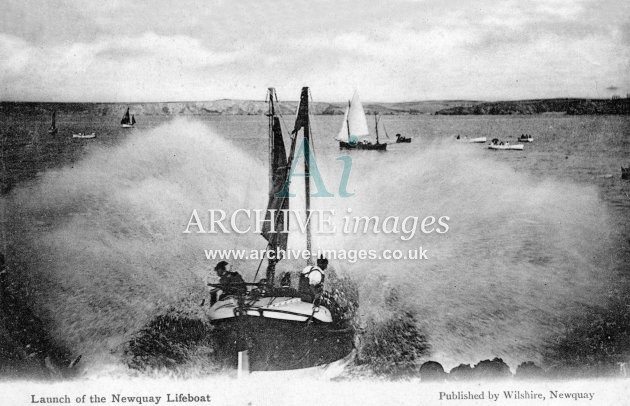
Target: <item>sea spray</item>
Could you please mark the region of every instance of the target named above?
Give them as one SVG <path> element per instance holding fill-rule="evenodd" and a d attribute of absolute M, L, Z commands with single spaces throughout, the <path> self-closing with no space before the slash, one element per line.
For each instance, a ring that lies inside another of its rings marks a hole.
<path fill-rule="evenodd" d="M 87 364 L 116 349 L 158 314 L 173 306 L 196 312 L 204 287 L 204 281 L 211 268 L 203 256 L 203 248 L 232 248 L 242 240 L 251 241 L 258 238 L 248 235 L 227 239 L 216 238 L 211 241 L 183 236 L 181 230 L 191 207 L 207 205 L 237 209 L 255 186 L 252 182 L 262 170 L 254 160 L 198 123 L 176 120 L 151 131 L 138 131 L 118 146 L 96 149 L 73 167 L 46 172 L 35 185 L 17 189 L 9 198 L 11 220 L 8 224 L 16 265 L 14 276 L 23 286 L 32 306 L 48 326 L 54 338 L 77 354 L 83 354 Z M 254 194 L 261 197 L 260 207 L 264 205 L 264 191 Z"/>
<path fill-rule="evenodd" d="M 370 261 L 336 264 L 358 281 L 361 287 L 361 311 L 368 315 L 390 316 L 381 291 L 385 282 L 402 290 L 403 301 L 415 309 L 423 332 L 427 335 L 433 352 L 432 357 L 448 367 L 500 356 L 512 365 L 528 360 L 540 361 L 545 347 L 551 338 L 565 330 L 573 315 L 582 313 L 590 306 L 601 303 L 613 275 L 607 257 L 611 242 L 609 238 L 610 225 L 605 205 L 599 198 L 595 187 L 535 178 L 488 157 L 483 151 L 452 144 L 446 140 L 425 145 L 417 155 L 385 154 L 378 155 L 352 154 L 353 166 L 348 188 L 355 194 L 350 198 L 313 199 L 315 208 L 320 204 L 340 212 L 351 207 L 353 213 L 384 217 L 390 215 L 450 216 L 448 234 L 420 234 L 408 242 L 388 234 L 315 236 L 316 246 L 328 248 L 388 248 L 409 249 L 421 246 L 427 249 L 428 260 Z M 334 165 L 332 157 L 320 158 Z M 334 178 L 334 174 L 326 173 L 325 178 Z"/>
<path fill-rule="evenodd" d="M 608 282 L 608 270 L 602 257 L 607 246 L 607 214 L 593 187 L 532 178 L 465 146 L 435 141 L 409 157 L 392 151 L 382 154 L 368 152 L 351 154 L 353 164 L 347 187 L 352 197 L 312 198 L 313 209 L 334 209 L 336 213 L 372 216 L 449 216 L 448 233 L 419 234 L 404 242 L 396 235 L 380 233 L 314 235 L 313 247 L 326 249 L 397 248 L 426 247 L 428 260 L 334 262 L 330 265 L 359 284 L 361 318 L 380 321 L 394 317 L 395 309 L 387 308 L 384 289 L 397 288 L 402 306 L 412 310 L 431 347 L 432 356 L 447 367 L 500 356 L 512 365 L 525 360 L 539 360 L 549 338 L 566 327 L 562 323 L 587 306 L 598 302 Z M 87 360 L 105 356 L 173 305 L 197 317 L 204 279 L 213 265 L 204 258 L 203 249 L 265 248 L 261 237 L 252 233 L 231 236 L 183 234 L 192 209 L 258 209 L 266 207 L 266 168 L 256 159 L 197 122 L 177 120 L 150 131 L 137 131 L 118 146 L 96 149 L 73 167 L 44 173 L 35 184 L 19 187 L 8 197 L 12 219 L 8 224 L 14 261 L 19 264 L 19 277 L 36 312 L 45 319 L 54 337 L 76 353 L 88 354 Z M 339 179 L 339 152 L 321 148 L 316 155 L 323 178 L 332 185 Z M 257 261 L 232 261 L 232 265 L 250 281 L 256 271 Z M 303 208 L 303 181 L 295 176 L 291 185 L 297 196 L 290 207 Z M 277 271 L 299 271 L 305 264 L 299 261 L 281 261 Z M 289 247 L 304 247 L 304 237 L 292 232 Z"/>

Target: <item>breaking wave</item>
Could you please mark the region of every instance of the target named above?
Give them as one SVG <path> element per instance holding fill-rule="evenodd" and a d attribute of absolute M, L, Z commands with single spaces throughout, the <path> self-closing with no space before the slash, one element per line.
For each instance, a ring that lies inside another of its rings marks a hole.
<path fill-rule="evenodd" d="M 348 186 L 353 197 L 313 198 L 314 209 L 331 209 L 344 216 L 350 206 L 353 215 L 386 216 L 450 217 L 448 233 L 417 234 L 407 242 L 395 234 L 354 234 L 315 235 L 314 248 L 335 249 L 383 248 L 408 249 L 421 246 L 427 250 L 428 260 L 332 262 L 333 268 L 357 281 L 360 290 L 362 319 L 385 320 L 393 315 L 385 304 L 389 288 L 396 288 L 404 305 L 412 309 L 432 349 L 431 358 L 449 366 L 500 356 L 511 365 L 527 360 L 540 361 L 551 337 L 565 329 L 564 321 L 600 300 L 607 285 L 608 217 L 594 187 L 536 179 L 486 157 L 479 150 L 437 141 L 408 156 L 391 151 L 386 154 L 352 154 L 353 164 Z M 118 348 L 157 316 L 172 308 L 199 315 L 204 281 L 213 265 L 204 258 L 204 249 L 265 248 L 260 236 L 249 234 L 212 235 L 182 234 L 193 209 L 220 208 L 228 212 L 241 208 L 265 208 L 267 168 L 255 157 L 196 121 L 176 120 L 149 131 L 136 131 L 117 147 L 97 148 L 72 167 L 47 171 L 35 183 L 17 188 L 7 197 L 11 219 L 8 226 L 20 284 L 32 308 L 41 317 L 55 340 L 77 354 L 83 354 L 89 369 L 117 363 Z M 339 179 L 341 164 L 336 150 L 318 149 L 318 164 L 324 179 Z M 235 269 L 252 279 L 257 265 L 235 262 Z M 281 262 L 280 271 L 294 269 L 296 262 Z M 292 238 L 290 245 L 301 246 L 301 238 Z M 292 207 L 302 207 L 299 198 Z"/>
<path fill-rule="evenodd" d="M 182 234 L 193 207 L 224 207 L 234 210 L 242 206 L 250 194 L 261 198 L 260 206 L 264 205 L 264 192 L 256 193 L 254 180 L 262 169 L 253 159 L 199 123 L 176 120 L 151 131 L 134 133 L 118 147 L 96 149 L 75 166 L 47 172 L 32 186 L 16 190 L 10 197 L 9 212 L 13 214 L 10 225 L 15 253 L 20 262 L 18 277 L 31 305 L 49 328 L 54 338 L 89 363 L 109 362 L 109 355 L 157 315 L 172 307 L 196 313 L 209 267 L 203 256 L 203 249 L 210 247 L 228 249 L 235 239 L 204 239 Z M 236 238 L 251 239 L 256 237 L 244 235 Z"/>

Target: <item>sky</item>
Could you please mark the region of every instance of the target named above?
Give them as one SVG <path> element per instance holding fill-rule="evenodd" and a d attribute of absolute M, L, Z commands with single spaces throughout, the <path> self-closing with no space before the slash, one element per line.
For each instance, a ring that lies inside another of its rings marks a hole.
<path fill-rule="evenodd" d="M 363 100 L 388 102 L 445 99 L 502 100 L 561 97 L 608 97 L 630 93 L 630 0 L 507 0 L 503 1 L 405 0 L 308 0 L 226 0 L 130 1 L 108 0 L 3 0 L 0 4 L 0 100 L 104 102 L 217 100 L 223 98 L 264 100 L 267 87 L 276 86 L 280 100 L 298 100 L 301 86 L 310 86 L 314 101 L 345 101 L 358 88 Z"/>

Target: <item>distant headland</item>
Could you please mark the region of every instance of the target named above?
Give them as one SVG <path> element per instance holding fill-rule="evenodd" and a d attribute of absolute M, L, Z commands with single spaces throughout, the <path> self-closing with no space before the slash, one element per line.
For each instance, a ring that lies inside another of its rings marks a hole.
<path fill-rule="evenodd" d="M 363 103 L 366 114 L 401 115 L 525 115 L 547 113 L 562 113 L 570 115 L 605 114 L 626 115 L 630 114 L 630 98 L 596 99 L 564 98 L 542 99 L 491 102 L 468 100 L 435 100 L 391 103 Z M 0 113 L 9 114 L 17 114 L 39 110 L 43 113 L 56 110 L 60 113 L 69 113 L 102 116 L 121 115 L 120 110 L 129 107 L 137 115 L 163 116 L 176 115 L 264 115 L 268 108 L 265 101 L 225 99 L 210 101 L 148 102 L 113 103 L 93 103 L 23 102 L 0 101 Z M 343 115 L 347 103 L 334 103 L 320 102 L 311 104 L 311 113 L 317 115 Z M 295 114 L 297 107 L 297 101 L 285 101 L 276 106 L 282 114 Z"/>
<path fill-rule="evenodd" d="M 454 106 L 437 111 L 433 114 L 444 115 L 501 115 L 522 114 L 526 115 L 546 113 L 563 113 L 571 115 L 607 114 L 622 115 L 626 115 L 630 114 L 630 98 L 594 99 L 562 98 L 554 99 L 542 99 L 513 101 L 483 102 L 472 105 L 464 106 Z"/>

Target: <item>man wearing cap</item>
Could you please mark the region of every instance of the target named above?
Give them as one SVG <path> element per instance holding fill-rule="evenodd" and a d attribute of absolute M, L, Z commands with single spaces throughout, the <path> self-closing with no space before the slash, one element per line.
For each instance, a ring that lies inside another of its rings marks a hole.
<path fill-rule="evenodd" d="M 323 257 L 317 259 L 317 266 L 308 266 L 303 269 L 300 275 L 299 286 L 298 290 L 303 300 L 309 302 L 314 302 L 323 292 L 323 288 L 325 276 L 324 272 L 326 269 L 329 261 Z"/>
<path fill-rule="evenodd" d="M 244 280 L 238 272 L 229 271 L 227 270 L 228 262 L 224 261 L 220 261 L 214 268 L 216 272 L 220 279 L 219 283 L 220 283 L 223 293 L 219 299 L 220 301 L 222 297 L 232 295 L 240 295 L 246 293 L 247 289 Z"/>

